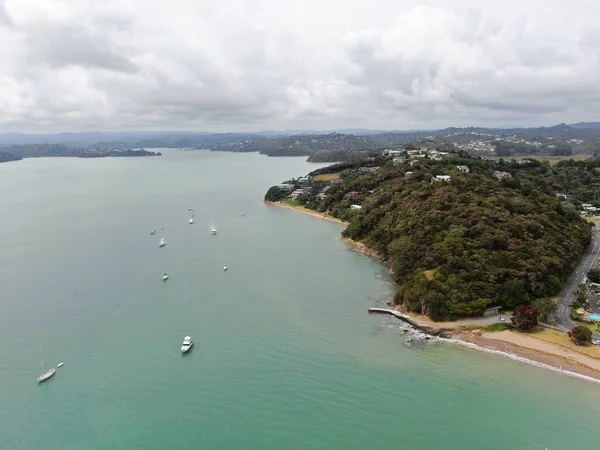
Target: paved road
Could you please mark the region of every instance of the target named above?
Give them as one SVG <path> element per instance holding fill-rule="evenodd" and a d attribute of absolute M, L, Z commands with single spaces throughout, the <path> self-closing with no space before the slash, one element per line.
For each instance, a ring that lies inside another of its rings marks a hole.
<path fill-rule="evenodd" d="M 555 316 L 556 322 L 556 326 L 564 331 L 568 331 L 576 326 L 576 322 L 571 319 L 570 314 L 570 306 L 574 298 L 574 294 L 578 287 L 583 281 L 587 273 L 590 269 L 595 267 L 600 257 L 600 233 L 595 230 L 592 233 L 592 242 L 588 248 L 581 261 L 568 279 L 559 297 L 557 305 L 557 312 Z M 594 333 L 594 338 L 600 338 L 600 334 Z"/>

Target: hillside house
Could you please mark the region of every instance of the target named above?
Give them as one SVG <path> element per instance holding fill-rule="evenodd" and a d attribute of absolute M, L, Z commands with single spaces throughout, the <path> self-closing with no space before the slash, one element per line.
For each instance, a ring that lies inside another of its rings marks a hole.
<path fill-rule="evenodd" d="M 309 193 L 309 190 L 307 189 L 297 189 L 291 193 L 290 197 L 294 199 L 298 198 L 301 195 Z"/>
<path fill-rule="evenodd" d="M 488 308 L 484 311 L 483 316 L 486 317 L 499 314 L 502 308 L 501 306 L 494 306 Z"/>
<path fill-rule="evenodd" d="M 402 156 L 398 156 L 400 157 L 394 157 L 393 159 L 393 163 L 396 164 L 400 164 L 405 162 L 406 160 L 406 158 Z"/>
<path fill-rule="evenodd" d="M 452 178 L 448 175 L 436 175 L 434 179 L 436 181 L 440 181 L 449 182 L 451 179 Z"/>
<path fill-rule="evenodd" d="M 350 204 L 350 209 L 357 210 L 361 210 L 362 208 L 362 206 L 360 205 L 352 204 L 351 206 Z"/>
<path fill-rule="evenodd" d="M 469 167 L 465 165 L 460 165 L 456 166 L 459 172 L 463 174 L 468 174 L 470 171 Z"/>
<path fill-rule="evenodd" d="M 359 196 L 359 192 L 357 191 L 351 191 L 346 194 L 347 197 L 355 197 Z"/>
<path fill-rule="evenodd" d="M 507 172 L 499 171 L 494 171 L 493 176 L 498 179 L 507 179 L 511 177 L 511 174 Z"/>
<path fill-rule="evenodd" d="M 403 151 L 401 150 L 386 150 L 388 149 L 384 150 L 383 154 L 387 156 L 395 156 L 402 155 Z"/>
<path fill-rule="evenodd" d="M 406 172 L 405 172 L 404 176 L 406 177 L 410 177 L 413 173 L 412 171 L 408 171 Z"/>
<path fill-rule="evenodd" d="M 367 173 L 370 172 L 375 172 L 379 170 L 381 168 L 379 167 L 360 167 L 359 170 L 359 172 Z"/>

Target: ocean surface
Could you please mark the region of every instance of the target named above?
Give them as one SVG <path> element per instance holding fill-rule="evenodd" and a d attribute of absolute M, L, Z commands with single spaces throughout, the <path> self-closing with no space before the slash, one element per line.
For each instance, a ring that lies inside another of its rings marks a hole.
<path fill-rule="evenodd" d="M 446 343 L 409 349 L 393 318 L 367 314 L 367 307 L 384 304 L 392 291 L 385 268 L 340 241 L 341 225 L 262 203 L 267 187 L 317 168 L 300 158 L 269 158 L 261 155 L 167 150 L 162 158 L 36 159 L 0 164 L 0 450 L 51 449 L 491 449 L 600 449 L 600 386 L 509 359 Z M 41 344 L 47 367 L 64 362 L 53 378 L 38 386 Z M 193 349 L 182 357 L 180 343 L 187 333 L 196 340 Z M 188 224 L 190 206 L 196 213 L 194 225 Z M 169 242 L 164 249 L 157 246 L 161 236 Z M 170 274 L 167 283 L 160 281 L 164 269 Z M 208 233 L 211 225 L 218 229 L 216 237 Z"/>

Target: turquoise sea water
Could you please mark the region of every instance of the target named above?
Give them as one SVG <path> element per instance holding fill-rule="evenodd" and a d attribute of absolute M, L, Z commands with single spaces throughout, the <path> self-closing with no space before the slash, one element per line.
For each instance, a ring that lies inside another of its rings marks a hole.
<path fill-rule="evenodd" d="M 393 319 L 366 314 L 367 307 L 383 303 L 392 292 L 383 267 L 339 241 L 340 225 L 261 203 L 265 190 L 271 185 L 316 168 L 300 159 L 269 158 L 254 154 L 168 151 L 158 159 L 40 159 L 0 164 L 0 449 L 544 449 L 596 449 L 600 414 L 600 386 L 507 359 L 448 344 L 433 344 L 420 349 L 406 347 Z M 40 343 L 48 366 L 65 361 L 52 379 L 38 386 Z M 197 341 L 191 352 L 182 358 L 179 348 L 186 333 Z M 195 225 L 188 225 L 189 205 L 196 211 Z M 162 250 L 156 245 L 163 234 L 169 244 Z M 165 284 L 160 281 L 164 267 L 171 277 Z M 209 235 L 210 226 L 218 227 L 217 236 Z"/>

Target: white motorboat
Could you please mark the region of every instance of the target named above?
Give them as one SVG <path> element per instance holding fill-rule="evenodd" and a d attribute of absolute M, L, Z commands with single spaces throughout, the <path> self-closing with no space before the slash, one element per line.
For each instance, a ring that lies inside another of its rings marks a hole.
<path fill-rule="evenodd" d="M 242 211 L 241 215 L 244 216 L 244 213 Z"/>
<path fill-rule="evenodd" d="M 42 369 L 42 373 L 37 379 L 38 383 L 40 383 L 48 379 L 54 375 L 56 371 L 56 369 L 55 368 L 51 368 L 47 370 L 45 368 L 44 362 L 43 360 L 42 347 L 40 347 L 41 363 Z"/>
<path fill-rule="evenodd" d="M 162 238 L 161 239 L 159 243 L 159 247 L 162 247 L 166 245 L 166 241 L 164 237 Z"/>
<path fill-rule="evenodd" d="M 157 231 L 153 230 L 149 233 L 152 235 L 154 235 L 156 232 Z"/>
<path fill-rule="evenodd" d="M 229 268 L 225 265 L 223 268 L 224 271 L 227 271 L 228 269 Z"/>
<path fill-rule="evenodd" d="M 60 362 L 57 366 L 57 368 L 59 368 L 63 366 L 64 364 L 64 362 Z"/>
<path fill-rule="evenodd" d="M 189 220 L 189 224 L 193 224 L 194 222 L 194 220 L 192 216 Z"/>
<path fill-rule="evenodd" d="M 194 343 L 191 337 L 190 336 L 186 336 L 183 341 L 181 348 L 182 353 L 185 353 L 190 350 Z"/>
<path fill-rule="evenodd" d="M 217 230 L 214 228 L 213 228 L 210 230 L 211 234 L 215 235 L 217 234 Z"/>
<path fill-rule="evenodd" d="M 191 211 L 193 209 L 190 207 L 189 206 L 188 211 Z"/>
<path fill-rule="evenodd" d="M 168 275 L 167 273 L 163 273 L 162 280 L 162 281 L 166 281 L 168 279 Z"/>

